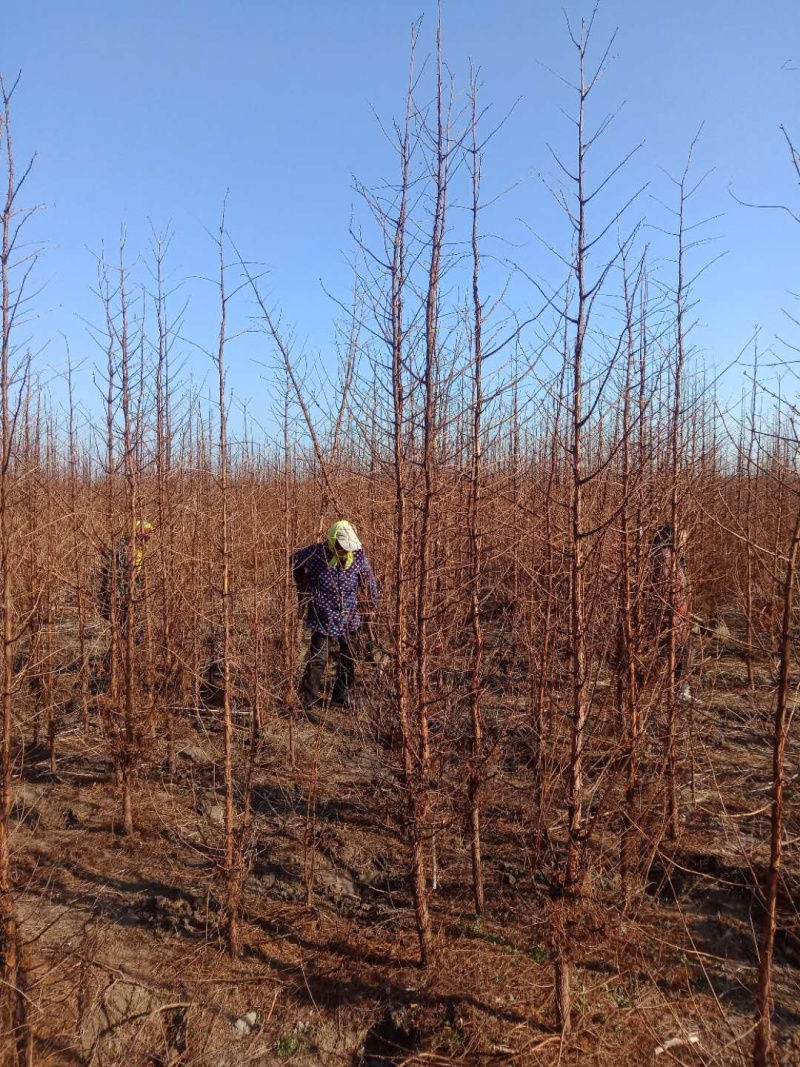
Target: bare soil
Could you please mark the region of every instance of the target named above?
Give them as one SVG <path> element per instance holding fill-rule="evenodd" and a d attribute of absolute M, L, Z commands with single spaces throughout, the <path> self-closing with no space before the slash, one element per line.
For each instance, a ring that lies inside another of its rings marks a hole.
<path fill-rule="evenodd" d="M 428 974 L 418 967 L 395 750 L 381 702 L 388 681 L 364 670 L 358 711 L 324 708 L 319 720 L 270 714 L 253 790 L 252 865 L 245 891 L 241 959 L 231 961 L 221 940 L 222 735 L 213 709 L 174 708 L 178 769 L 170 775 L 156 728 L 137 772 L 136 835 L 121 833 L 121 804 L 108 751 L 102 697 L 92 698 L 87 726 L 79 702 L 66 700 L 75 679 L 64 676 L 56 774 L 50 774 L 47 750 L 27 742 L 13 815 L 13 865 L 28 968 L 37 1065 L 211 1065 L 278 1064 L 383 1067 L 417 1064 L 509 1065 L 548 1064 L 732 1064 L 749 1062 L 760 916 L 759 888 L 768 854 L 771 713 L 775 693 L 763 668 L 756 691 L 747 689 L 743 663 L 711 639 L 702 650 L 683 772 L 681 838 L 642 857 L 643 884 L 625 913 L 618 904 L 616 822 L 611 814 L 594 837 L 586 904 L 572 948 L 576 1013 L 572 1035 L 563 1041 L 554 1026 L 547 848 L 557 847 L 560 815 L 554 811 L 543 839 L 534 811 L 534 783 L 522 733 L 510 730 L 485 792 L 486 921 L 475 921 L 470 894 L 468 842 L 458 772 L 459 733 L 440 723 L 436 744 L 443 752 L 435 807 L 437 887 L 432 900 L 439 959 Z M 795 748 L 790 750 L 786 862 L 775 973 L 775 1018 L 780 1065 L 800 1064 L 800 861 L 800 785 Z M 245 714 L 237 718 L 244 753 Z M 497 721 L 509 713 L 498 698 Z"/>

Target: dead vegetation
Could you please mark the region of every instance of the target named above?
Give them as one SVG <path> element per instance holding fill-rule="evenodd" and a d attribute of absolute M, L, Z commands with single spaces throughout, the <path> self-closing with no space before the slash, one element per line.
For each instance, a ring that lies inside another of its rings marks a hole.
<path fill-rule="evenodd" d="M 441 760 L 432 815 L 436 827 L 437 889 L 429 894 L 438 965 L 420 971 L 396 763 L 375 733 L 378 710 L 370 689 L 358 714 L 327 710 L 319 724 L 293 722 L 294 768 L 289 755 L 289 719 L 275 717 L 252 786 L 252 844 L 241 912 L 241 954 L 234 962 L 226 951 L 224 848 L 224 737 L 217 717 L 188 710 L 176 717 L 176 774 L 148 759 L 137 787 L 137 833 L 122 834 L 112 767 L 89 743 L 79 708 L 63 717 L 58 774 L 50 775 L 46 747 L 28 750 L 12 816 L 17 912 L 24 932 L 38 1062 L 296 1063 L 461 1063 L 650 1062 L 656 1048 L 677 1037 L 699 1041 L 666 1050 L 679 1064 L 747 1061 L 763 908 L 758 890 L 769 861 L 768 808 L 772 758 L 766 740 L 771 692 L 746 690 L 742 660 L 726 657 L 702 666 L 692 789 L 684 784 L 687 813 L 678 845 L 662 841 L 646 864 L 641 891 L 622 908 L 613 808 L 591 851 L 591 898 L 580 914 L 581 944 L 573 948 L 573 1034 L 564 1047 L 553 1023 L 552 909 L 563 830 L 554 819 L 542 843 L 529 798 L 537 786 L 524 736 L 507 739 L 502 762 L 491 777 L 485 815 L 486 919 L 476 918 L 470 886 L 469 807 L 458 759 Z M 790 1063 L 798 1017 L 800 930 L 796 912 L 798 870 L 784 869 L 774 970 L 775 1024 L 782 1063 Z M 445 721 L 435 736 L 463 750 L 466 743 Z M 790 833 L 796 833 L 800 795 L 788 803 Z M 100 715 L 91 709 L 88 736 L 103 736 Z M 310 797 L 310 768 L 316 763 L 316 797 Z M 703 653 L 719 652 L 713 638 Z"/>
<path fill-rule="evenodd" d="M 417 68 L 415 27 L 404 117 L 391 127 L 397 174 L 378 189 L 360 188 L 365 224 L 356 234 L 354 297 L 343 313 L 335 381 L 315 376 L 222 220 L 215 239 L 218 330 L 205 350 L 215 374 L 214 404 L 180 382 L 181 306 L 168 282 L 170 235 L 155 236 L 142 281 L 122 241 L 117 262 L 98 261 L 98 331 L 103 371 L 103 418 L 84 422 L 72 397 L 62 419 L 37 380 L 23 342 L 31 257 L 16 241 L 26 213 L 12 150 L 8 87 L 1 130 L 8 175 L 3 221 L 0 518 L 4 639 L 0 896 L 3 1063 L 69 1065 L 410 1064 L 791 1064 L 800 1062 L 799 788 L 794 720 L 798 501 L 796 408 L 758 379 L 733 415 L 701 375 L 691 345 L 693 145 L 675 188 L 672 264 L 651 269 L 630 192 L 606 199 L 629 157 L 593 186 L 587 161 L 598 135 L 591 108 L 608 53 L 592 58 L 592 20 L 568 31 L 577 57 L 573 158 L 558 160 L 566 236 L 554 285 L 531 281 L 530 313 L 511 313 L 496 277 L 486 273 L 483 179 L 488 141 L 475 75 L 459 98 L 443 58 L 440 26 L 430 84 Z M 295 695 L 302 650 L 289 554 L 344 514 L 355 522 L 382 583 L 377 655 L 359 665 L 359 707 L 302 714 Z M 260 335 L 272 373 L 263 436 L 246 417 L 235 435 L 225 368 L 240 316 Z M 672 526 L 666 584 L 654 580 L 654 530 Z M 692 673 L 682 674 L 681 624 L 696 628 Z M 690 621 L 676 591 L 684 552 L 692 587 Z M 137 558 L 144 519 L 155 529 Z"/>

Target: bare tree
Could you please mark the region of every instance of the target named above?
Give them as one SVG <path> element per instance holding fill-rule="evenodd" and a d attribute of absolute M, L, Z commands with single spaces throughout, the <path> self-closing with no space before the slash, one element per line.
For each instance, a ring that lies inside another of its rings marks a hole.
<path fill-rule="evenodd" d="M 754 1050 L 754 1067 L 766 1067 L 771 1061 L 772 966 L 777 926 L 777 906 L 780 872 L 784 848 L 784 809 L 785 775 L 784 763 L 787 740 L 787 701 L 789 692 L 795 574 L 798 549 L 800 542 L 800 508 L 798 510 L 785 561 L 785 571 L 779 656 L 779 672 L 773 733 L 770 856 L 767 874 L 763 942 L 761 948 L 756 995 L 756 1024 Z"/>
<path fill-rule="evenodd" d="M 482 916 L 485 910 L 481 842 L 481 793 L 484 757 L 482 697 L 484 645 L 482 618 L 483 573 L 484 568 L 481 509 L 483 482 L 483 426 L 484 404 L 483 369 L 483 307 L 480 291 L 480 245 L 479 222 L 482 159 L 478 139 L 477 85 L 473 74 L 471 89 L 471 146 L 470 153 L 472 180 L 472 233 L 471 237 L 473 265 L 472 280 L 472 422 L 469 523 L 470 557 L 470 612 L 473 641 L 470 694 L 472 738 L 472 766 L 468 788 L 470 811 L 473 891 L 476 914 Z"/>
<path fill-rule="evenodd" d="M 0 456 L 0 581 L 2 585 L 3 645 L 3 677 L 0 803 L 0 975 L 3 983 L 4 1017 L 14 1035 L 16 1062 L 27 1067 L 33 1064 L 33 1035 L 28 1020 L 26 981 L 21 940 L 12 887 L 9 833 L 9 820 L 13 799 L 12 768 L 12 737 L 14 725 L 15 652 L 20 633 L 15 623 L 18 617 L 14 600 L 13 575 L 16 544 L 14 449 L 18 415 L 25 391 L 24 382 L 30 364 L 26 357 L 19 362 L 13 335 L 26 311 L 29 298 L 28 285 L 38 254 L 20 247 L 20 234 L 34 211 L 19 205 L 20 194 L 33 165 L 33 159 L 21 175 L 17 175 L 11 137 L 11 101 L 19 79 L 9 87 L 0 75 L 0 93 L 2 100 L 0 131 L 7 180 L 0 222 L 0 301 L 2 305 L 2 335 L 0 339 L 0 432 L 2 436 L 2 452 Z"/>

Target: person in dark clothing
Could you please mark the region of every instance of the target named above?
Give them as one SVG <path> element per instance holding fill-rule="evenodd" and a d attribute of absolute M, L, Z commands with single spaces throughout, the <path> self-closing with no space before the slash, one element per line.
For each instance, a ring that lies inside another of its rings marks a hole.
<path fill-rule="evenodd" d="M 109 622 L 112 615 L 112 601 L 119 631 L 123 636 L 126 632 L 130 606 L 131 583 L 134 595 L 139 593 L 146 544 L 152 535 L 153 527 L 148 520 L 136 520 L 133 543 L 126 534 L 118 538 L 112 548 L 103 549 L 103 564 L 100 577 L 99 600 L 100 615 Z"/>
<path fill-rule="evenodd" d="M 371 617 L 377 610 L 378 590 L 373 571 L 354 528 L 350 522 L 340 520 L 330 527 L 325 541 L 312 544 L 295 552 L 292 557 L 292 568 L 301 610 L 305 610 L 305 626 L 311 633 L 311 641 L 300 689 L 301 703 L 306 710 L 320 704 L 320 694 L 330 652 L 337 651 L 336 670 L 331 702 L 343 706 L 351 706 L 351 690 L 355 675 L 355 659 L 354 637 L 363 622 L 359 607 L 359 592 L 364 597 Z"/>
<path fill-rule="evenodd" d="M 650 624 L 662 646 L 668 641 L 670 632 L 674 630 L 675 650 L 675 676 L 678 692 L 678 699 L 685 704 L 691 703 L 692 697 L 689 681 L 693 663 L 693 627 L 691 613 L 691 590 L 684 556 L 679 554 L 673 571 L 674 556 L 676 549 L 673 525 L 668 523 L 657 528 L 653 539 L 651 553 L 651 574 L 653 589 Z"/>

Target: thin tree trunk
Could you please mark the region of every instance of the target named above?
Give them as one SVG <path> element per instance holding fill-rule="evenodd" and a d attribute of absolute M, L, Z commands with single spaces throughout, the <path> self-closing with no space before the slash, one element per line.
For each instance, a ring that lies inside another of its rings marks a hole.
<path fill-rule="evenodd" d="M 418 764 L 423 757 L 422 736 L 415 738 L 411 724 L 409 682 L 411 670 L 408 627 L 409 621 L 408 587 L 406 570 L 409 553 L 409 537 L 406 438 L 405 338 L 404 305 L 406 274 L 407 213 L 410 178 L 411 124 L 414 107 L 413 102 L 415 29 L 412 33 L 411 60 L 405 126 L 400 146 L 401 164 L 401 190 L 392 248 L 390 308 L 391 322 L 393 471 L 395 503 L 394 603 L 394 696 L 402 737 L 403 776 L 406 805 L 406 827 L 411 858 L 411 876 L 417 934 L 423 967 L 432 961 L 433 944 L 424 859 L 424 807 L 418 785 Z M 427 731 L 427 718 L 422 722 Z"/>
<path fill-rule="evenodd" d="M 780 873 L 783 855 L 784 759 L 787 736 L 787 707 L 792 647 L 792 617 L 795 571 L 800 535 L 800 509 L 795 521 L 785 570 L 780 648 L 779 677 L 774 724 L 773 747 L 770 859 L 767 874 L 764 927 L 756 992 L 756 1024 L 754 1048 L 754 1067 L 767 1067 L 771 1060 L 772 966 L 777 925 L 777 901 Z"/>
<path fill-rule="evenodd" d="M 483 380 L 482 376 L 483 350 L 482 338 L 483 314 L 479 288 L 480 276 L 479 213 L 481 161 L 477 138 L 477 87 L 473 76 L 471 105 L 472 123 L 472 146 L 471 150 L 473 193 L 472 214 L 472 247 L 473 265 L 472 288 L 472 364 L 473 370 L 472 393 L 472 460 L 469 515 L 470 583 L 470 611 L 473 642 L 471 672 L 470 699 L 472 735 L 472 764 L 468 786 L 470 817 L 473 896 L 477 916 L 483 916 L 485 910 L 481 842 L 481 793 L 484 772 L 482 690 L 484 641 L 481 612 L 483 565 L 483 548 L 481 524 L 482 485 L 483 479 L 482 454 Z"/>
<path fill-rule="evenodd" d="M 7 171 L 7 191 L 2 214 L 2 250 L 0 254 L 0 300 L 2 304 L 2 336 L 0 340 L 0 429 L 2 435 L 2 454 L 0 458 L 0 580 L 2 584 L 3 672 L 0 804 L 0 977 L 3 983 L 2 998 L 8 1000 L 16 1050 L 16 1062 L 22 1067 L 33 1067 L 33 1036 L 27 1015 L 26 984 L 20 934 L 16 916 L 11 879 L 9 820 L 13 802 L 12 761 L 13 706 L 15 681 L 14 658 L 16 641 L 13 627 L 15 606 L 13 597 L 12 568 L 14 559 L 12 501 L 14 475 L 12 471 L 15 416 L 11 409 L 11 336 L 14 319 L 10 273 L 13 206 L 18 187 L 15 181 L 14 162 L 10 132 L 10 93 L 0 77 L 3 110 L 0 126 L 0 142 L 4 133 Z M 21 294 L 18 288 L 16 295 L 17 305 Z"/>
<path fill-rule="evenodd" d="M 233 737 L 231 699 L 231 596 L 230 584 L 231 565 L 228 450 L 226 393 L 225 354 L 227 316 L 226 267 L 224 256 L 226 236 L 225 229 L 225 214 L 223 209 L 218 239 L 219 253 L 220 328 L 217 357 L 219 416 L 219 459 L 218 482 L 220 510 L 220 531 L 221 539 L 219 557 L 223 641 L 222 664 L 225 804 L 225 847 L 224 851 L 227 886 L 227 934 L 229 953 L 235 959 L 240 951 L 237 908 L 239 874 L 234 863 L 234 808 Z"/>
<path fill-rule="evenodd" d="M 134 831 L 133 806 L 133 781 L 137 742 L 136 718 L 137 708 L 137 694 L 135 660 L 135 633 L 138 607 L 136 593 L 137 485 L 134 454 L 133 416 L 131 411 L 132 387 L 130 369 L 128 306 L 123 240 L 120 245 L 119 292 L 121 327 L 118 336 L 120 351 L 121 400 L 123 423 L 124 470 L 126 494 L 127 556 L 125 563 L 125 590 L 124 711 L 124 736 L 121 765 L 122 770 L 123 824 L 125 833 L 130 836 Z"/>
<path fill-rule="evenodd" d="M 678 691 L 677 666 L 677 583 L 680 564 L 680 547 L 682 536 L 682 512 L 679 491 L 682 434 L 681 429 L 683 377 L 685 362 L 685 301 L 687 284 L 685 278 L 686 186 L 694 145 L 693 141 L 679 186 L 676 312 L 676 353 L 674 373 L 670 443 L 671 490 L 670 497 L 670 522 L 672 526 L 673 547 L 670 559 L 670 583 L 668 600 L 667 727 L 665 762 L 666 766 L 668 835 L 671 840 L 677 840 L 680 833 L 680 810 L 677 777 L 677 723 Z"/>
<path fill-rule="evenodd" d="M 633 862 L 637 824 L 636 800 L 639 782 L 639 753 L 641 726 L 636 658 L 638 632 L 635 628 L 633 601 L 633 550 L 630 527 L 631 519 L 631 394 L 633 382 L 635 347 L 633 313 L 633 295 L 630 291 L 628 277 L 625 271 L 624 282 L 626 314 L 627 352 L 622 418 L 622 460 L 619 564 L 620 574 L 618 687 L 620 692 L 619 711 L 625 732 L 625 787 L 620 848 L 620 878 L 622 906 L 627 907 L 631 898 Z"/>
<path fill-rule="evenodd" d="M 570 529 L 570 643 L 572 666 L 572 714 L 571 747 L 567 790 L 568 848 L 564 889 L 569 896 L 579 896 L 583 879 L 584 783 L 583 768 L 586 722 L 588 711 L 587 688 L 587 664 L 584 591 L 583 491 L 584 483 L 583 444 L 583 362 L 589 298 L 585 278 L 586 256 L 586 217 L 587 195 L 585 189 L 585 103 L 588 90 L 585 83 L 585 62 L 586 40 L 584 35 L 580 45 L 580 99 L 577 130 L 578 144 L 577 192 L 578 206 L 577 241 L 574 268 L 576 287 L 575 339 L 572 354 L 571 377 L 571 435 L 570 452 L 571 474 Z"/>
<path fill-rule="evenodd" d="M 437 113 L 435 195 L 425 307 L 425 358 L 422 380 L 423 403 L 422 480 L 423 484 L 419 540 L 419 562 L 416 613 L 416 764 L 414 782 L 416 831 L 413 846 L 419 853 L 414 864 L 415 878 L 421 880 L 415 895 L 421 899 L 425 894 L 423 844 L 427 836 L 430 807 L 430 750 L 429 717 L 431 702 L 429 647 L 429 626 L 431 611 L 431 546 L 435 504 L 437 496 L 435 454 L 437 435 L 437 394 L 439 355 L 438 320 L 439 289 L 448 179 L 448 147 L 445 141 L 443 71 L 440 13 L 437 35 Z M 433 938 L 428 914 L 426 928 L 420 930 L 422 961 L 425 966 L 433 962 Z"/>

